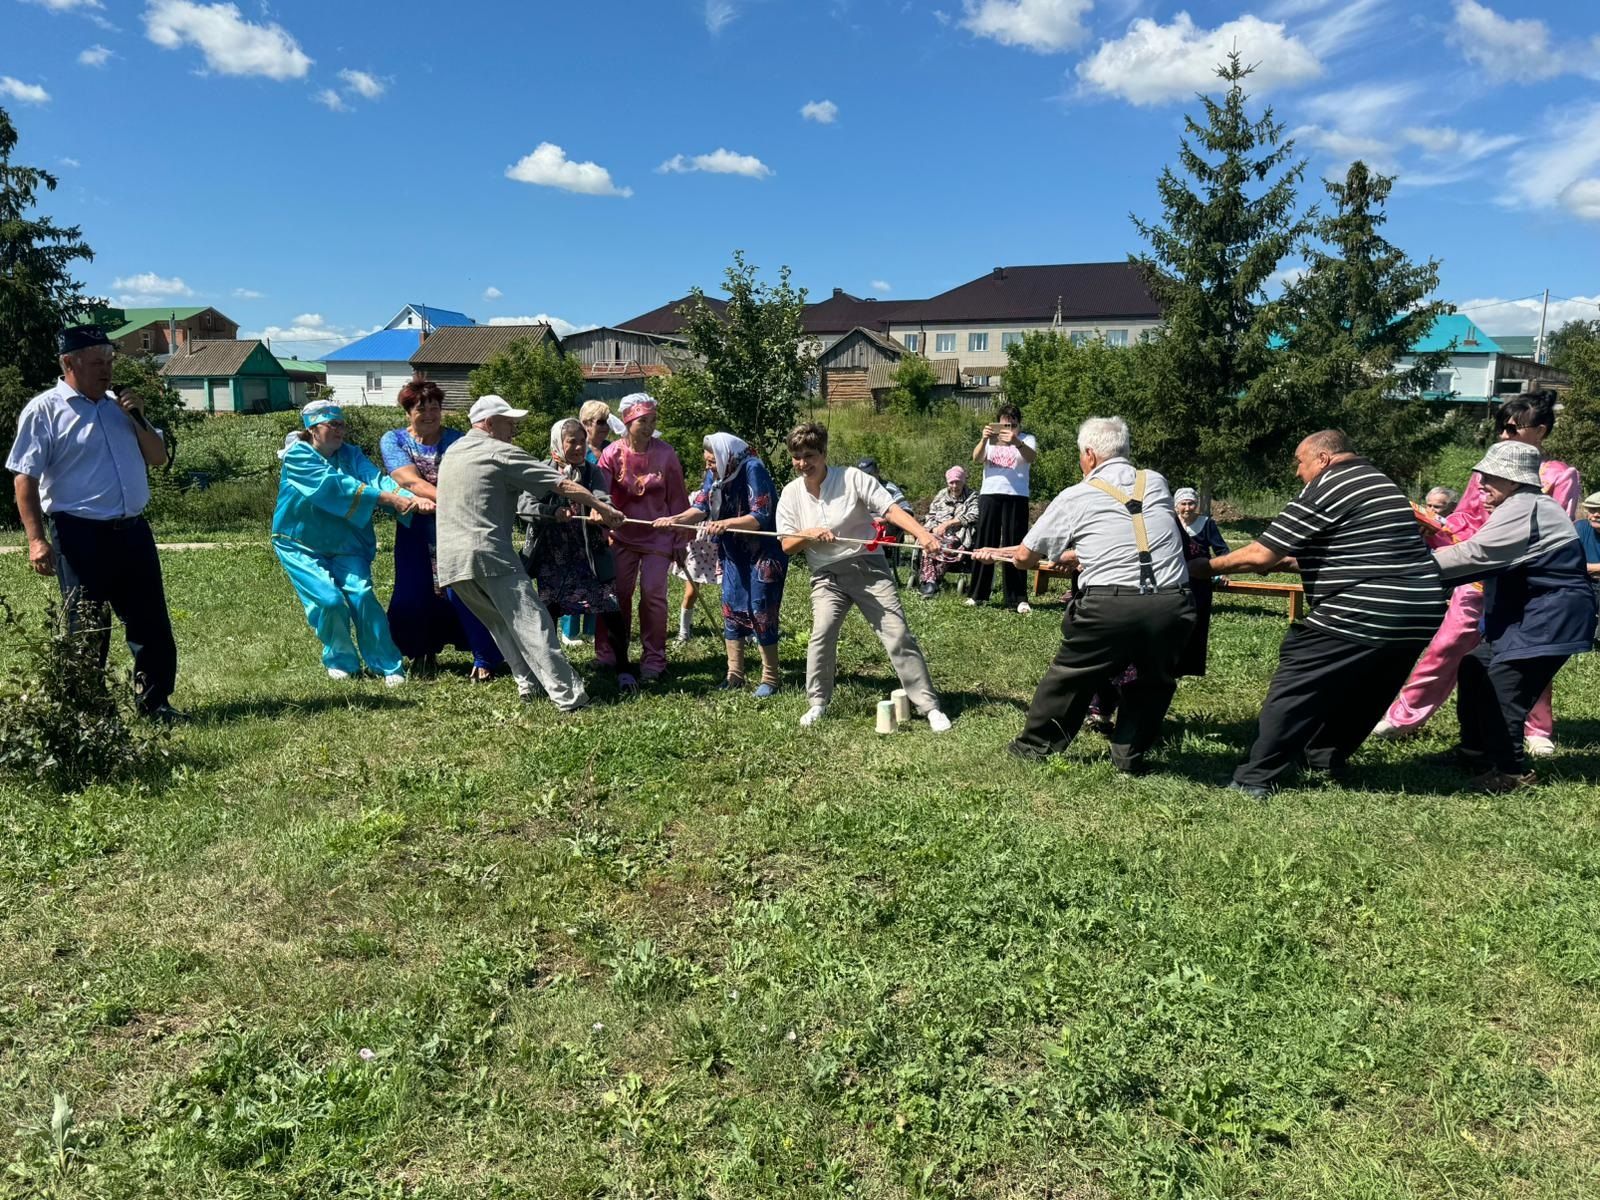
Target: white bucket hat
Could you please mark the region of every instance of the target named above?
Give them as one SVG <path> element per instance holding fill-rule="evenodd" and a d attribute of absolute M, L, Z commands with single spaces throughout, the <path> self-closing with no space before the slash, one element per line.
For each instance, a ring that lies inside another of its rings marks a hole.
<path fill-rule="evenodd" d="M 1540 471 L 1542 455 L 1536 447 L 1526 443 L 1506 440 L 1493 443 L 1474 469 L 1481 475 L 1495 476 L 1521 485 L 1542 486 Z"/>

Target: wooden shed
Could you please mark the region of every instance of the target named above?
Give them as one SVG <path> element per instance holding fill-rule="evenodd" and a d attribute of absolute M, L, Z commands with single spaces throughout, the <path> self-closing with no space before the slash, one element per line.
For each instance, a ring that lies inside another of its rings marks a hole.
<path fill-rule="evenodd" d="M 869 404 L 872 399 L 872 391 L 867 382 L 868 373 L 875 367 L 891 371 L 910 351 L 887 335 L 858 325 L 817 356 L 817 379 L 822 402 L 831 406 L 846 404 Z"/>
<path fill-rule="evenodd" d="M 648 378 L 675 374 L 694 359 L 684 338 L 612 327 L 601 327 L 574 333 L 561 340 L 561 350 L 580 361 L 584 375 L 583 400 L 614 401 L 632 392 L 642 391 Z"/>
<path fill-rule="evenodd" d="M 435 382 L 444 393 L 446 410 L 467 410 L 473 401 L 468 384 L 470 374 L 514 341 L 527 340 L 537 344 L 548 342 L 559 354 L 563 349 L 561 342 L 547 324 L 523 325 L 462 326 L 438 328 L 426 337 L 408 362 L 416 377 Z"/>

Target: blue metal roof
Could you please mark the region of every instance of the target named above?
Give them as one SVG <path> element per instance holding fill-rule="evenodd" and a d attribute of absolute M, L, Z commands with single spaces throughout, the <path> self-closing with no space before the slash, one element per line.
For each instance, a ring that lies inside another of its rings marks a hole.
<path fill-rule="evenodd" d="M 459 312 L 415 304 L 409 306 L 416 310 L 427 322 L 436 327 L 453 326 L 471 326 L 476 324 L 473 319 Z"/>
<path fill-rule="evenodd" d="M 399 329 L 395 330 L 379 330 L 322 357 L 324 362 L 347 361 L 353 360 L 406 362 L 421 344 L 421 331 L 417 329 Z"/>
<path fill-rule="evenodd" d="M 1415 353 L 1428 353 L 1448 350 L 1456 354 L 1488 353 L 1501 353 L 1501 347 L 1463 314 L 1457 313 L 1440 316 L 1426 335 L 1418 340 L 1410 349 Z"/>

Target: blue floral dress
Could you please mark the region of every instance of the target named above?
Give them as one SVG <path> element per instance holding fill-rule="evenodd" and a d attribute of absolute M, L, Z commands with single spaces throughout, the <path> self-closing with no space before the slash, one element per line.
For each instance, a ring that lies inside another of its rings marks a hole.
<path fill-rule="evenodd" d="M 750 536 L 736 532 L 717 536 L 722 568 L 721 585 L 725 640 L 734 641 L 753 634 L 759 646 L 776 645 L 779 639 L 779 619 L 788 560 L 776 538 Z M 729 464 L 728 479 L 720 484 L 709 470 L 693 505 L 714 522 L 750 515 L 757 517 L 761 531 L 775 532 L 776 489 L 767 468 L 755 454 L 747 454 Z"/>
<path fill-rule="evenodd" d="M 436 521 L 432 515 L 415 514 L 409 526 L 397 526 L 394 549 L 395 579 L 387 614 L 394 641 L 404 655 L 414 659 L 437 654 L 448 645 L 471 650 L 476 668 L 495 670 L 504 660 L 488 631 L 450 589 L 440 594 L 435 581 Z M 385 432 L 379 444 L 385 472 L 391 473 L 404 467 L 415 467 L 424 483 L 437 485 L 439 462 L 446 450 L 464 435 L 453 429 L 443 429 L 438 443 L 431 446 L 417 440 L 406 428 Z"/>

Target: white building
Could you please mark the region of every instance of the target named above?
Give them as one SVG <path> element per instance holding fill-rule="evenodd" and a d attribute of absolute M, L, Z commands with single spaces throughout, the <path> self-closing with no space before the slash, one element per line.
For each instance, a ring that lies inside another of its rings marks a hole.
<path fill-rule="evenodd" d="M 381 329 L 325 356 L 326 380 L 334 401 L 342 406 L 398 405 L 398 390 L 414 376 L 409 360 L 422 343 L 422 333 L 419 328 Z"/>

